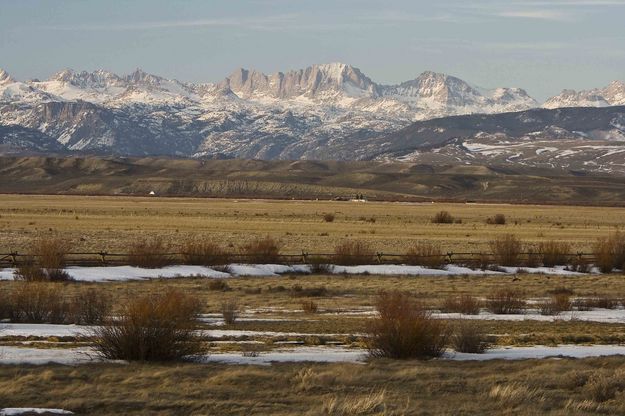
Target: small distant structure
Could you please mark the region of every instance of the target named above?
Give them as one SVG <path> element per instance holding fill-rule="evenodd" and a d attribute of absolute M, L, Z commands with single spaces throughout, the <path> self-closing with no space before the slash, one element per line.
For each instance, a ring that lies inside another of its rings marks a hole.
<path fill-rule="evenodd" d="M 350 202 L 367 202 L 367 199 L 365 195 L 363 194 L 356 194 L 354 198 L 350 199 Z"/>
<path fill-rule="evenodd" d="M 149 194 L 151 196 L 155 196 L 156 195 L 155 191 L 150 191 Z"/>

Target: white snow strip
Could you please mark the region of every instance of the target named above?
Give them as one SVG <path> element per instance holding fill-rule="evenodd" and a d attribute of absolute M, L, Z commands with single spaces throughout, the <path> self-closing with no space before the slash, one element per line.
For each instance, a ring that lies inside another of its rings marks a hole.
<path fill-rule="evenodd" d="M 562 312 L 556 315 L 542 315 L 533 310 L 523 314 L 493 314 L 489 312 L 482 311 L 479 315 L 467 315 L 459 313 L 433 313 L 432 316 L 441 319 L 460 319 L 483 320 L 512 321 L 541 321 L 545 322 L 568 321 L 577 321 L 607 323 L 625 323 L 625 310 L 621 309 L 595 309 L 590 311 L 568 311 Z"/>
<path fill-rule="evenodd" d="M 298 265 L 256 264 L 249 265 L 241 264 L 230 264 L 228 268 L 228 273 L 215 270 L 208 267 L 178 265 L 156 269 L 140 268 L 131 266 L 91 267 L 69 267 L 65 269 L 71 277 L 78 281 L 97 282 L 137 280 L 197 276 L 209 278 L 225 278 L 237 276 L 276 276 L 289 273 L 310 273 L 310 265 Z M 421 266 L 397 265 L 377 264 L 375 265 L 343 266 L 335 265 L 329 267 L 329 274 L 360 274 L 383 275 L 436 276 L 467 275 L 487 275 L 529 273 L 576 276 L 584 274 L 566 270 L 565 266 L 528 268 L 510 267 L 501 267 L 500 271 L 478 270 L 456 265 L 448 265 L 440 269 L 432 269 Z M 0 280 L 13 280 L 15 269 L 11 268 L 0 269 Z"/>
<path fill-rule="evenodd" d="M 36 413 L 37 414 L 74 414 L 73 412 L 61 409 L 49 408 L 4 408 L 0 410 L 0 416 L 11 416 Z"/>
<path fill-rule="evenodd" d="M 432 269 L 421 266 L 395 265 L 370 265 L 348 266 L 342 266 L 334 265 L 331 270 L 334 274 L 360 274 L 383 275 L 400 275 L 423 276 L 443 276 L 467 274 L 472 275 L 499 274 L 504 274 L 498 271 L 480 270 L 475 270 L 465 267 L 453 265 L 448 265 L 441 269 Z"/>
<path fill-rule="evenodd" d="M 625 355 L 625 346 L 619 345 L 591 345 L 587 346 L 579 345 L 560 345 L 553 347 L 541 346 L 496 348 L 488 350 L 484 354 L 479 354 L 452 352 L 446 352 L 443 358 L 460 361 L 473 360 L 477 360 L 481 361 L 497 359 L 511 360 L 526 359 L 539 359 L 551 357 L 559 357 L 582 358 L 621 355 Z"/>
<path fill-rule="evenodd" d="M 85 326 L 50 324 L 34 324 L 12 323 L 8 323 L 6 324 L 0 324 L 0 337 L 18 336 L 27 337 L 68 337 L 79 336 L 88 334 L 92 327 Z"/>
<path fill-rule="evenodd" d="M 44 349 L 36 348 L 25 348 L 10 346 L 0 347 L 0 364 L 22 364 L 43 365 L 52 363 L 57 364 L 72 365 L 102 361 L 95 356 L 93 350 L 86 348 L 71 348 L 67 349 L 57 348 Z"/>
<path fill-rule="evenodd" d="M 367 353 L 363 350 L 358 350 L 335 347 L 300 347 L 300 348 L 284 350 L 276 350 L 269 352 L 259 353 L 257 357 L 245 356 L 240 353 L 234 353 L 212 354 L 204 358 L 202 362 L 217 362 L 231 364 L 269 365 L 275 362 L 323 362 L 327 363 L 346 362 L 350 362 L 354 363 L 363 362 L 367 357 Z"/>

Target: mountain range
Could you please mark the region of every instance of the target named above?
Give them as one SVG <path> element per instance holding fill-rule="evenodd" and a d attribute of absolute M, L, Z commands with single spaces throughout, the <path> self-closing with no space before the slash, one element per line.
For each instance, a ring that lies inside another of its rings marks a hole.
<path fill-rule="evenodd" d="M 482 162 L 490 158 L 499 163 L 521 163 L 604 172 L 625 170 L 616 163 L 625 140 L 623 110 L 625 103 L 625 82 L 615 81 L 605 88 L 577 92 L 566 90 L 541 105 L 523 89 L 503 87 L 490 90 L 476 87 L 456 77 L 427 71 L 410 80 L 394 85 L 377 84 L 356 68 L 342 63 L 332 63 L 268 75 L 254 70 L 238 69 L 217 83 L 190 83 L 167 79 L 138 70 L 124 76 L 101 70 L 91 72 L 63 70 L 46 80 L 18 81 L 0 69 L 0 153 L 53 153 L 110 154 L 135 156 L 152 155 L 205 158 L 390 160 L 428 162 L 443 160 L 469 164 L 478 159 Z M 608 154 L 609 164 L 602 163 L 603 154 Z M 587 120 L 587 124 L 573 123 L 574 119 Z M 608 107 L 598 113 L 593 107 Z M 519 123 L 526 128 L 514 128 Z"/>

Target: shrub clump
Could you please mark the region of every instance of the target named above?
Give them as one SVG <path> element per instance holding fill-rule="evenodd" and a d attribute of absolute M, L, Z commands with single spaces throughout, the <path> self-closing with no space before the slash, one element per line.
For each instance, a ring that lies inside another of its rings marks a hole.
<path fill-rule="evenodd" d="M 572 304 L 571 300 L 569 295 L 565 293 L 557 293 L 552 295 L 549 299 L 539 304 L 540 312 L 543 315 L 556 315 L 563 311 L 567 311 L 571 310 Z"/>
<path fill-rule="evenodd" d="M 238 318 L 240 314 L 241 308 L 239 304 L 236 300 L 226 300 L 221 305 L 221 310 L 223 319 L 225 324 L 230 325 L 234 324 Z"/>
<path fill-rule="evenodd" d="M 478 315 L 480 312 L 482 302 L 478 299 L 474 297 L 469 295 L 464 294 L 459 296 L 453 296 L 447 297 L 444 301 L 442 308 L 443 312 L 460 313 L 470 315 Z"/>
<path fill-rule="evenodd" d="M 451 338 L 451 343 L 453 347 L 457 352 L 470 353 L 484 353 L 489 348 L 490 344 L 488 337 L 477 323 L 462 319 L 455 329 L 455 331 Z"/>
<path fill-rule="evenodd" d="M 242 246 L 240 252 L 245 261 L 249 263 L 279 263 L 280 257 L 281 244 L 276 240 L 269 236 L 262 238 L 257 238 Z"/>
<path fill-rule="evenodd" d="M 619 232 L 616 233 L 608 237 L 598 239 L 594 246 L 595 264 L 604 273 L 610 273 L 613 269 L 617 268 L 621 269 L 625 267 L 625 235 Z"/>
<path fill-rule="evenodd" d="M 405 264 L 412 265 L 418 265 L 433 268 L 440 268 L 444 266 L 445 262 L 445 257 L 439 245 L 425 242 L 418 242 L 411 246 L 407 251 L 403 259 Z"/>
<path fill-rule="evenodd" d="M 487 297 L 486 307 L 491 313 L 498 314 L 513 314 L 522 313 L 527 303 L 521 293 L 515 290 L 507 289 L 503 289 L 499 290 Z"/>
<path fill-rule="evenodd" d="M 80 291 L 78 295 L 70 305 L 70 319 L 73 324 L 91 325 L 104 323 L 109 316 L 112 308 L 112 297 L 100 290 L 93 288 L 87 288 Z"/>
<path fill-rule="evenodd" d="M 40 238 L 32 243 L 30 248 L 31 256 L 25 258 L 23 262 L 16 267 L 15 276 L 16 280 L 33 281 L 39 281 L 43 282 L 48 281 L 68 281 L 73 280 L 69 274 L 64 269 L 66 265 L 66 258 L 71 246 L 69 242 L 58 238 Z"/>
<path fill-rule="evenodd" d="M 182 247 L 183 259 L 185 264 L 209 266 L 218 265 L 223 265 L 228 263 L 229 259 L 225 250 L 217 244 L 209 241 L 197 240 L 187 240 Z"/>
<path fill-rule="evenodd" d="M 505 225 L 506 223 L 506 218 L 504 214 L 498 213 L 500 214 L 497 214 L 493 217 L 488 217 L 486 221 L 487 224 L 496 225 Z"/>
<path fill-rule="evenodd" d="M 326 222 L 330 223 L 334 221 L 335 219 L 335 215 L 332 213 L 325 213 L 323 216 L 323 220 Z"/>
<path fill-rule="evenodd" d="M 313 314 L 317 312 L 318 310 L 318 304 L 311 300 L 307 300 L 309 301 L 304 301 L 301 303 L 302 309 L 304 313 Z"/>
<path fill-rule="evenodd" d="M 571 249 L 571 245 L 567 242 L 560 242 L 551 240 L 553 241 L 542 242 L 539 244 L 538 251 L 541 258 L 541 262 L 544 266 L 551 267 L 558 265 L 564 265 L 568 263 L 568 255 Z"/>
<path fill-rule="evenodd" d="M 13 322 L 42 323 L 63 324 L 67 319 L 70 307 L 69 303 L 64 299 L 61 287 L 53 284 L 40 282 L 23 282 L 10 291 L 5 300 L 7 309 L 8 318 Z"/>
<path fill-rule="evenodd" d="M 106 324 L 93 329 L 95 351 L 103 357 L 109 359 L 117 359 L 135 361 L 168 361 L 186 358 L 204 353 L 205 348 L 201 338 L 196 333 L 197 317 L 201 311 L 200 302 L 194 297 L 175 290 L 169 290 L 163 293 L 142 296 L 128 301 L 122 306 L 116 319 L 108 319 Z"/>
<path fill-rule="evenodd" d="M 454 223 L 454 217 L 447 211 L 441 211 L 437 213 L 436 213 L 432 219 L 431 220 L 432 223 L 441 224 L 450 224 Z"/>
<path fill-rule="evenodd" d="M 341 265 L 358 265 L 369 264 L 373 261 L 375 253 L 370 244 L 362 241 L 352 240 L 348 240 L 337 245 L 334 250 L 334 263 Z"/>
<path fill-rule="evenodd" d="M 400 359 L 410 359 L 415 358 L 424 359 L 438 357 L 443 354 L 448 338 L 448 331 L 446 325 L 443 321 L 432 318 L 431 313 L 421 305 L 411 300 L 408 295 L 400 292 L 383 292 L 378 295 L 376 302 L 376 308 L 379 316 L 372 320 L 367 330 L 369 336 L 368 341 L 368 347 L 370 355 L 376 357 L 384 357 Z"/>
<path fill-rule="evenodd" d="M 494 257 L 495 263 L 502 266 L 515 266 L 520 265 L 520 257 L 522 250 L 522 244 L 513 234 L 506 234 L 506 235 L 490 242 L 490 247 Z"/>
<path fill-rule="evenodd" d="M 153 268 L 161 268 L 172 263 L 171 257 L 167 254 L 169 250 L 169 245 L 164 242 L 162 238 L 158 237 L 152 239 L 137 241 L 130 246 L 128 260 L 129 264 L 136 267 Z"/>

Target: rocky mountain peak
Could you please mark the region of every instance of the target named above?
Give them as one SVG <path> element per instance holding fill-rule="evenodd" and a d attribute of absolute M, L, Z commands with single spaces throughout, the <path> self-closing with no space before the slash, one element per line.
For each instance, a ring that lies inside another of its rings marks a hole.
<path fill-rule="evenodd" d="M 13 82 L 13 80 L 9 74 L 8 73 L 8 72 L 1 68 L 0 69 L 0 83 L 6 83 Z"/>

